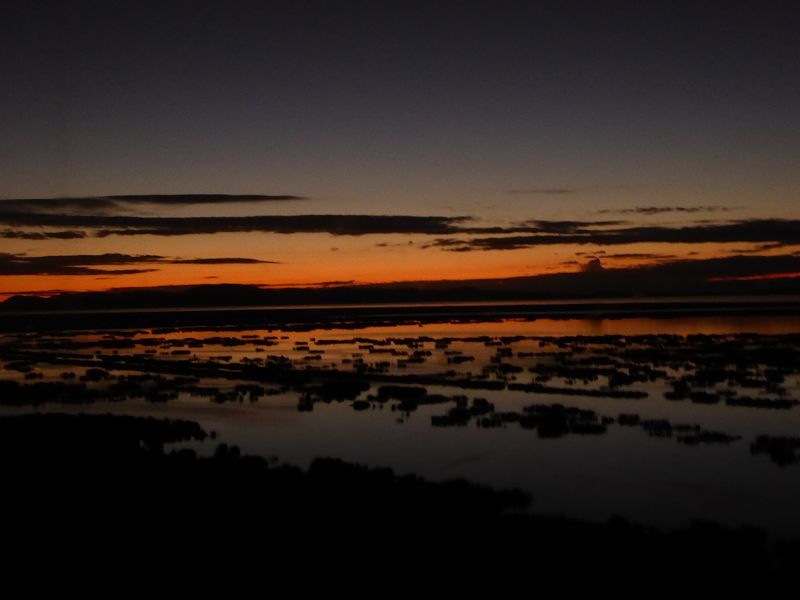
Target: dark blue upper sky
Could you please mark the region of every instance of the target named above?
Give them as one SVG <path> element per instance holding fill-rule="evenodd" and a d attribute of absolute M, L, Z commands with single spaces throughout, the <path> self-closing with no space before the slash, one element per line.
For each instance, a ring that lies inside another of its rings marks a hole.
<path fill-rule="evenodd" d="M 6 3 L 2 41 L 0 197 L 166 192 L 293 193 L 309 196 L 338 212 L 371 208 L 389 212 L 517 212 L 532 202 L 545 211 L 553 209 L 537 190 L 568 189 L 575 210 L 667 202 L 787 205 L 798 184 L 800 137 L 800 18 L 791 3 L 761 2 L 294 2 L 117 2 Z"/>

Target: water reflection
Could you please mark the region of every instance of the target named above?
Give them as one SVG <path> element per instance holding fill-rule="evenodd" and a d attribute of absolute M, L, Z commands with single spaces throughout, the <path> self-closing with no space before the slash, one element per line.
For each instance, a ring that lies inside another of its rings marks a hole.
<path fill-rule="evenodd" d="M 800 318 L 696 316 L 682 318 L 576 319 L 513 320 L 313 329 L 168 328 L 4 336 L 0 341 L 4 413 L 50 410 L 168 416 L 194 420 L 244 451 L 304 465 L 321 455 L 374 465 L 386 465 L 439 480 L 459 476 L 503 487 L 520 487 L 533 494 L 535 510 L 598 519 L 617 513 L 647 522 L 675 525 L 700 516 L 733 524 L 752 523 L 774 531 L 800 533 L 795 507 L 800 497 L 800 468 L 796 468 L 800 358 Z M 207 442 L 194 442 L 199 452 L 210 452 Z"/>

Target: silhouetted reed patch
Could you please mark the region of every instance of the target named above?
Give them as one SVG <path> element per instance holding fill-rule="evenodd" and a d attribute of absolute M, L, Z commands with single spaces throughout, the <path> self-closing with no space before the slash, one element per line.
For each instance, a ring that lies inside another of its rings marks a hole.
<path fill-rule="evenodd" d="M 529 581 L 531 564 L 548 576 L 602 576 L 624 569 L 627 577 L 662 578 L 667 563 L 673 580 L 735 581 L 741 578 L 792 576 L 797 565 L 797 543 L 775 542 L 754 529 L 731 529 L 701 521 L 668 533 L 616 518 L 604 524 L 529 513 L 531 498 L 518 490 L 499 491 L 461 481 L 434 483 L 383 468 L 368 468 L 329 458 L 316 459 L 307 470 L 240 453 L 238 447 L 221 444 L 208 457 L 173 444 L 206 439 L 207 434 L 194 422 L 136 417 L 50 414 L 0 418 L 0 463 L 3 475 L 0 560 L 4 588 L 31 589 L 46 579 L 63 585 L 85 585 L 108 580 L 159 583 L 183 581 L 185 587 L 213 580 L 264 580 L 264 565 L 269 565 L 269 584 L 297 582 L 296 577 L 361 571 L 390 580 L 402 569 L 406 577 L 458 587 L 471 581 L 462 575 L 466 565 L 506 581 Z M 526 414 L 545 416 L 568 409 L 533 407 Z M 593 422 L 590 415 L 577 414 L 581 422 Z"/>

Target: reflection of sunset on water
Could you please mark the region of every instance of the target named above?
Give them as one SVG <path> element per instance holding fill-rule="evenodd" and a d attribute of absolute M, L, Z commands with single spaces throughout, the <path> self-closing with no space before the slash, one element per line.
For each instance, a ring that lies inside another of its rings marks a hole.
<path fill-rule="evenodd" d="M 521 487 L 536 494 L 539 509 L 600 520 L 619 510 L 638 519 L 670 526 L 697 515 L 733 523 L 742 520 L 771 529 L 800 532 L 794 517 L 794 499 L 800 491 L 797 469 L 779 470 L 769 461 L 795 460 L 762 441 L 763 449 L 748 457 L 748 444 L 767 433 L 775 439 L 796 434 L 799 424 L 800 366 L 795 363 L 800 316 L 708 315 L 667 318 L 569 319 L 509 319 L 335 327 L 210 328 L 199 325 L 186 328 L 162 327 L 35 335 L 5 333 L 0 339 L 5 385 L 50 386 L 53 392 L 37 397 L 42 411 L 130 414 L 195 420 L 245 451 L 306 464 L 317 455 L 332 455 L 440 479 L 456 475 L 502 487 Z M 698 489 L 710 479 L 738 500 L 714 505 L 715 491 Z M 684 486 L 677 490 L 663 481 L 660 474 L 678 468 Z M 543 487 L 540 481 L 555 467 L 570 479 Z M 600 492 L 593 483 L 598 476 L 616 483 Z M 753 496 L 771 504 L 769 515 L 752 503 Z M 25 407 L 4 406 L 2 414 L 16 414 Z M 70 399 L 75 389 L 87 399 L 76 404 Z M 194 443 L 191 447 L 206 453 L 208 445 Z M 675 502 L 691 508 L 675 510 Z"/>

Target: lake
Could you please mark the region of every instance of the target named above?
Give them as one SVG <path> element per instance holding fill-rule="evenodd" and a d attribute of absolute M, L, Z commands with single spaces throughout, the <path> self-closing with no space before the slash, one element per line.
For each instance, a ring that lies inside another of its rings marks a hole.
<path fill-rule="evenodd" d="M 800 464 L 794 458 L 800 420 L 800 317 L 789 314 L 689 314 L 614 318 L 512 318 L 478 315 L 449 321 L 388 323 L 336 322 L 319 327 L 296 321 L 267 327 L 169 326 L 62 331 L 10 332 L 1 336 L 2 378 L 15 395 L 4 394 L 2 414 L 42 411 L 130 414 L 191 419 L 217 434 L 215 439 L 190 445 L 207 454 L 221 441 L 237 445 L 244 451 L 302 466 L 322 455 L 442 480 L 461 478 L 498 487 L 518 487 L 533 494 L 533 511 L 602 521 L 615 514 L 648 524 L 673 528 L 700 517 L 731 525 L 751 524 L 779 536 L 800 536 Z"/>

